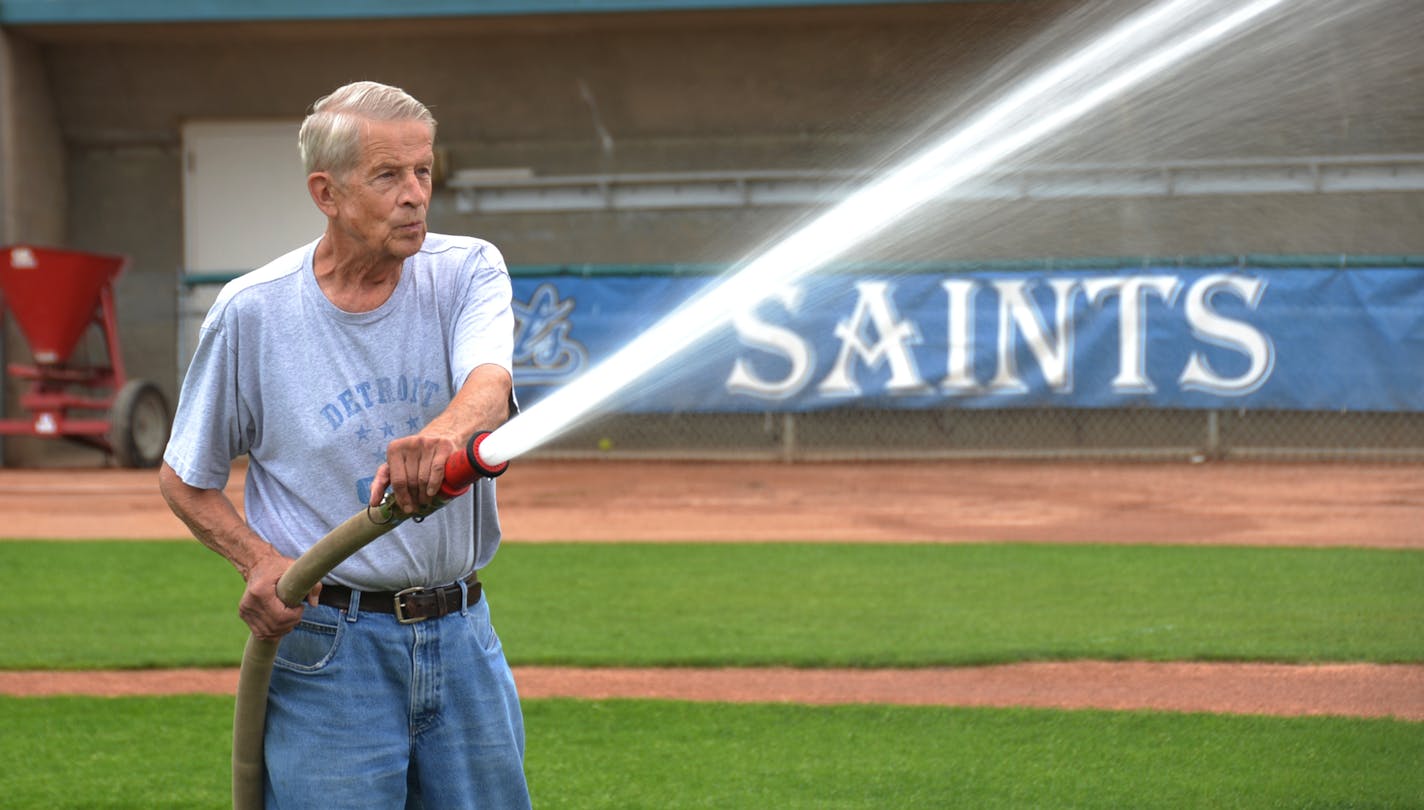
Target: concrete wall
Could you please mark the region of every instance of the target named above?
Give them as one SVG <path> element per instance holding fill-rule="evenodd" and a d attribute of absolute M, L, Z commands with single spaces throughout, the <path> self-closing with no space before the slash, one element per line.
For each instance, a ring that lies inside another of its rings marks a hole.
<path fill-rule="evenodd" d="M 60 135 L 54 101 L 48 85 L 42 48 L 33 42 L 0 30 L 0 245 L 18 244 L 63 245 L 66 237 L 65 208 L 67 193 L 66 155 Z M 0 452 L 7 463 L 22 463 L 47 449 L 45 441 L 15 438 L 0 442 Z M 29 360 L 28 349 L 10 317 L 6 316 L 3 330 L 4 360 Z M 5 415 L 17 415 L 16 401 L 22 386 L 3 379 Z"/>
<path fill-rule="evenodd" d="M 11 97 L 0 109 L 13 129 L 22 112 L 24 134 L 9 149 L 40 149 L 40 165 L 13 156 L 0 169 L 45 180 L 36 227 L 69 246 L 129 254 L 135 263 L 119 287 L 121 326 L 131 372 L 157 381 L 176 399 L 175 292 L 183 258 L 179 126 L 187 119 L 291 118 L 341 82 L 370 77 L 403 86 L 433 107 L 451 168 L 529 167 L 541 174 L 868 166 L 928 125 L 963 112 L 965 99 L 1000 85 L 1025 64 L 1006 57 L 1026 44 L 1045 54 L 1070 38 L 1056 22 L 1082 3 L 1029 2 L 406 21 L 33 27 L 8 32 L 2 69 Z M 1312 48 L 1277 41 L 1249 58 L 1215 59 L 1170 93 L 1147 94 L 1095 115 L 1093 131 L 1039 156 L 1045 160 L 1147 161 L 1177 159 L 1424 152 L 1424 110 L 1416 103 L 1424 62 L 1409 24 L 1387 29 L 1347 20 L 1303 20 Z M 1014 205 L 936 205 L 852 258 L 968 259 L 1271 252 L 1424 253 L 1424 193 L 1092 200 Z M 476 216 L 457 213 L 452 192 L 440 191 L 431 217 L 435 230 L 479 234 L 499 244 L 511 264 L 733 262 L 807 212 L 769 209 Z M 10 220 L 20 215 L 15 188 L 34 189 L 7 176 L 0 203 Z M 1418 16 L 1412 0 L 1388 0 L 1406 20 Z"/>
<path fill-rule="evenodd" d="M 0 167 L 0 210 L 3 214 L 3 240 L 5 244 L 22 241 L 44 244 L 59 244 L 65 236 L 64 207 L 66 196 L 66 157 L 60 137 L 55 105 L 47 80 L 42 48 L 31 41 L 0 31 Z"/>

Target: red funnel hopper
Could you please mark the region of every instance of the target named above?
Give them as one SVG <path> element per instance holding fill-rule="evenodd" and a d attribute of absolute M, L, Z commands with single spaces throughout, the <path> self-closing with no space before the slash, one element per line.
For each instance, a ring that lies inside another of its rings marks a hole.
<path fill-rule="evenodd" d="M 0 293 L 30 346 L 35 364 L 11 363 L 4 368 L 8 375 L 29 384 L 18 400 L 27 417 L 0 420 L 0 436 L 61 437 L 102 451 L 125 467 L 157 467 L 168 440 L 169 418 L 166 401 L 159 387 L 150 381 L 126 377 L 117 332 L 113 283 L 127 263 L 123 257 L 18 245 L 0 247 Z M 70 356 L 90 325 L 98 328 L 104 341 L 105 357 L 75 361 Z"/>
<path fill-rule="evenodd" d="M 12 246 L 0 253 L 0 290 L 4 293 L 6 306 L 16 319 L 37 363 L 47 365 L 65 363 L 87 327 L 95 320 L 101 292 L 122 271 L 125 260 L 119 257 L 26 246 Z"/>

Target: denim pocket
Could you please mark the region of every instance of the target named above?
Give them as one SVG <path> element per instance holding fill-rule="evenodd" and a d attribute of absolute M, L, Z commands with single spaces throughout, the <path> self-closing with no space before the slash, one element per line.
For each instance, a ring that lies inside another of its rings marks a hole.
<path fill-rule="evenodd" d="M 470 606 L 465 620 L 468 628 L 478 646 L 487 653 L 493 653 L 500 652 L 502 648 L 500 641 L 492 625 L 490 614 L 486 600 L 483 595 L 478 603 Z"/>
<path fill-rule="evenodd" d="M 320 671 L 330 663 L 336 654 L 345 631 L 344 622 L 327 623 L 304 618 L 296 627 L 280 641 L 274 665 L 291 671 L 309 673 Z"/>

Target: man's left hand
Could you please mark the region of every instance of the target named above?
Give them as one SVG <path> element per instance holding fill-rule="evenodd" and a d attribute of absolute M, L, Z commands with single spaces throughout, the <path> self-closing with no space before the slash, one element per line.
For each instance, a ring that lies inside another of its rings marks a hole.
<path fill-rule="evenodd" d="M 372 485 L 370 506 L 378 506 L 388 486 L 394 494 L 398 508 L 406 514 L 411 514 L 430 504 L 439 492 L 444 479 L 446 458 L 460 449 L 458 443 L 449 437 L 422 433 L 391 441 L 387 447 L 386 462 L 379 467 Z"/>

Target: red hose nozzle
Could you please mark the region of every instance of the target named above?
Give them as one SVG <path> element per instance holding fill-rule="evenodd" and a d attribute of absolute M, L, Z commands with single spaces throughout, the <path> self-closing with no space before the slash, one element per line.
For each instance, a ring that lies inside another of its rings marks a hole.
<path fill-rule="evenodd" d="M 479 454 L 479 448 L 482 442 L 494 432 L 487 430 L 476 433 L 471 439 L 467 447 L 466 453 L 471 464 L 477 468 L 483 477 L 494 478 L 502 474 L 510 466 L 508 461 L 493 465 L 488 464 Z"/>
<path fill-rule="evenodd" d="M 447 459 L 444 478 L 441 488 L 441 496 L 448 499 L 461 495 L 480 477 L 493 478 L 502 474 L 508 467 L 509 461 L 496 465 L 489 465 L 480 458 L 478 451 L 479 445 L 493 432 L 487 430 L 476 433 L 468 443 L 464 453 L 454 453 Z"/>

